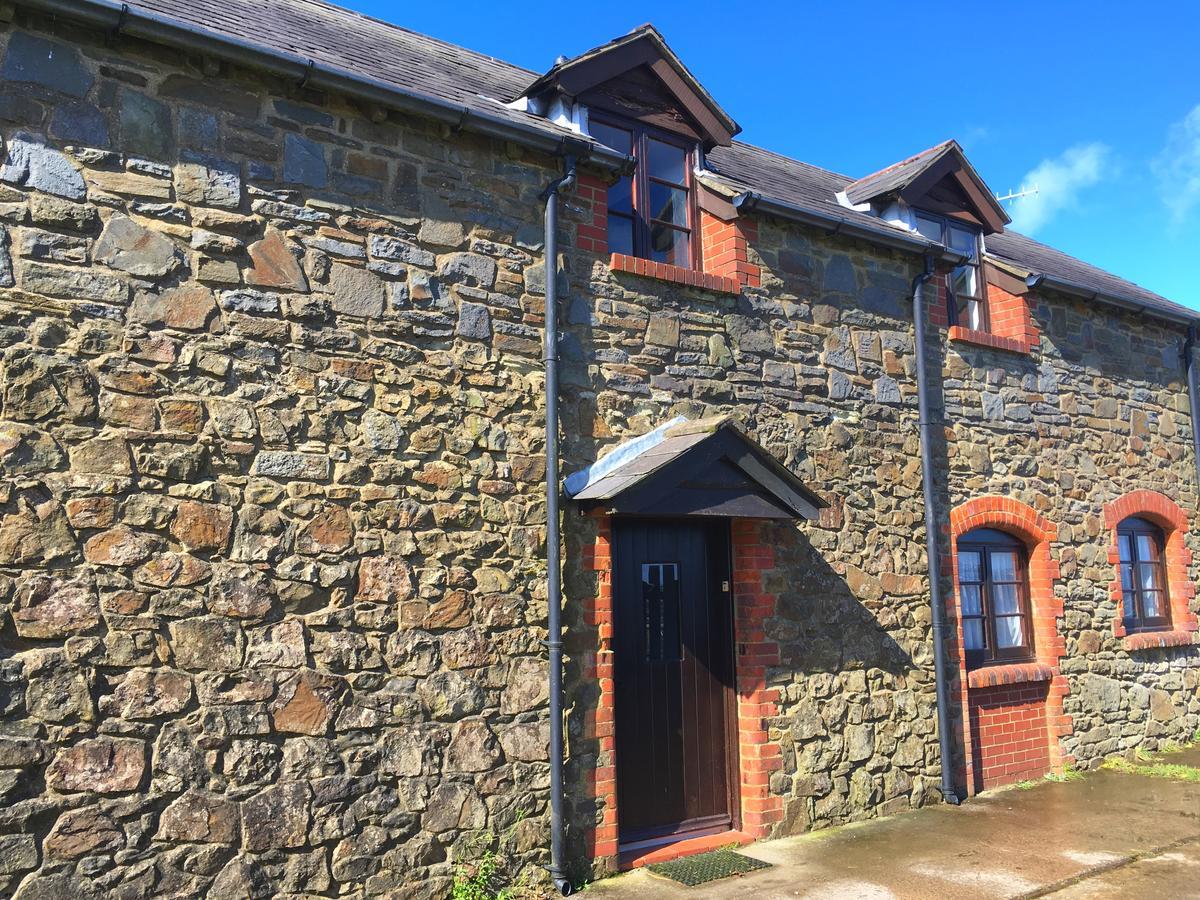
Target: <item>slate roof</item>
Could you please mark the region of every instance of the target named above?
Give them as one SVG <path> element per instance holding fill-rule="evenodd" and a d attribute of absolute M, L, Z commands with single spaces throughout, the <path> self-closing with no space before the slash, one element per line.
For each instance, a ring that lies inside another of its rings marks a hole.
<path fill-rule="evenodd" d="M 151 13 L 227 41 L 250 43 L 262 48 L 308 58 L 343 70 L 347 75 L 511 120 L 558 136 L 571 133 L 545 119 L 505 107 L 541 74 L 318 0 L 132 0 L 130 10 Z M 717 147 L 708 154 L 707 163 L 734 186 L 789 204 L 831 213 L 874 230 L 892 228 L 875 217 L 839 206 L 835 195 L 855 180 L 739 141 L 730 147 Z M 1076 284 L 1083 290 L 1112 296 L 1174 318 L 1199 319 L 1200 314 L 1125 280 L 1016 233 L 1009 231 L 986 238 L 987 250 L 1031 271 Z M 114 5 L 104 0 L 77 0 L 79 5 L 100 5 L 110 10 Z"/>
<path fill-rule="evenodd" d="M 846 193 L 849 200 L 855 204 L 904 188 L 931 164 L 941 157 L 955 145 L 955 141 L 947 140 L 910 157 L 856 180 L 846 187 Z"/>

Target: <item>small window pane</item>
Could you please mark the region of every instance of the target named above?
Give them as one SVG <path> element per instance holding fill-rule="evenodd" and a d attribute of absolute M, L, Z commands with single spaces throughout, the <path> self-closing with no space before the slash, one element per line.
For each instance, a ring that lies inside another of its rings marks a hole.
<path fill-rule="evenodd" d="M 993 586 L 992 593 L 993 610 L 996 615 L 1020 614 L 1020 600 L 1017 585 L 1013 584 L 997 584 Z"/>
<path fill-rule="evenodd" d="M 660 179 L 681 185 L 686 184 L 686 171 L 687 153 L 684 149 L 652 139 L 648 139 L 648 173 L 651 178 Z"/>
<path fill-rule="evenodd" d="M 1145 562 L 1157 560 L 1159 555 L 1157 543 L 1152 536 L 1144 533 L 1137 535 L 1137 551 L 1139 560 Z"/>
<path fill-rule="evenodd" d="M 969 327 L 975 330 L 986 330 L 982 302 L 976 299 L 968 299 L 965 304 L 966 308 L 966 320 Z"/>
<path fill-rule="evenodd" d="M 960 266 L 953 271 L 952 289 L 955 295 L 960 298 L 969 297 L 979 297 L 978 284 L 978 275 L 977 268 L 973 266 Z"/>
<path fill-rule="evenodd" d="M 981 554 L 975 551 L 960 551 L 958 556 L 959 578 L 960 582 L 977 582 L 982 581 Z"/>
<path fill-rule="evenodd" d="M 633 255 L 633 227 L 634 223 L 632 219 L 610 214 L 608 218 L 607 228 L 608 232 L 608 252 L 613 253 L 619 253 L 629 255 Z"/>
<path fill-rule="evenodd" d="M 633 215 L 633 193 L 632 180 L 630 176 L 624 176 L 609 188 L 607 200 L 609 213 L 616 213 L 628 215 Z"/>
<path fill-rule="evenodd" d="M 961 253 L 967 253 L 973 258 L 977 250 L 977 239 L 975 233 L 953 226 L 949 226 L 949 244 L 950 248 Z"/>
<path fill-rule="evenodd" d="M 1162 594 L 1160 591 L 1150 591 L 1148 592 L 1143 592 L 1143 604 L 1144 616 L 1147 618 L 1161 618 L 1165 616 Z"/>
<path fill-rule="evenodd" d="M 996 618 L 996 640 L 998 648 L 1013 648 L 1025 646 L 1023 624 L 1022 619 L 1018 616 L 1009 616 Z"/>
<path fill-rule="evenodd" d="M 1118 534 L 1118 541 L 1119 555 L 1121 562 L 1129 563 L 1131 559 L 1131 538 L 1129 534 Z"/>
<path fill-rule="evenodd" d="M 1017 554 L 1013 552 L 997 551 L 993 550 L 990 555 L 991 573 L 994 580 L 1000 582 L 1012 582 L 1017 580 L 1018 572 L 1018 561 Z"/>
<path fill-rule="evenodd" d="M 916 219 L 916 228 L 919 233 L 930 240 L 941 243 L 942 239 L 942 221 L 918 215 Z"/>
<path fill-rule="evenodd" d="M 665 225 L 653 224 L 651 228 L 651 258 L 656 261 L 685 268 L 689 266 L 690 259 L 689 244 L 689 232 L 678 230 Z"/>
<path fill-rule="evenodd" d="M 978 615 L 982 612 L 980 587 L 977 585 L 960 585 L 960 598 L 963 616 Z"/>
<path fill-rule="evenodd" d="M 1140 575 L 1140 585 L 1143 591 L 1156 590 L 1163 588 L 1161 581 L 1161 567 L 1155 563 L 1139 563 Z"/>
<path fill-rule="evenodd" d="M 967 650 L 981 650 L 985 648 L 983 625 L 982 620 L 978 619 L 968 619 L 963 621 L 964 645 Z"/>
<path fill-rule="evenodd" d="M 652 182 L 650 186 L 650 212 L 651 218 L 683 227 L 688 227 L 688 195 L 686 191 Z"/>
<path fill-rule="evenodd" d="M 611 126 L 600 122 L 592 121 L 589 127 L 591 136 L 600 143 L 617 151 L 629 155 L 632 151 L 632 135 L 629 131 Z"/>

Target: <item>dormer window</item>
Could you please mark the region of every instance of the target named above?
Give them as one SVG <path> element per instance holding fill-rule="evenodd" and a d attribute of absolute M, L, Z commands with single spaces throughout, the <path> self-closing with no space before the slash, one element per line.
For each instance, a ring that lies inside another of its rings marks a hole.
<path fill-rule="evenodd" d="M 980 230 L 953 219 L 918 211 L 916 215 L 916 230 L 925 237 L 942 244 L 951 250 L 969 256 L 968 262 L 955 268 L 946 278 L 949 323 L 978 331 L 990 331 L 990 325 L 987 314 L 985 282 L 980 273 Z"/>
<path fill-rule="evenodd" d="M 692 177 L 692 148 L 685 140 L 635 122 L 611 118 L 601 118 L 593 114 L 589 122 L 591 135 L 602 144 L 633 157 L 636 162 L 635 172 L 618 180 L 608 191 L 608 248 L 610 252 L 639 257 L 683 268 L 691 268 L 696 257 L 694 250 L 694 221 Z"/>

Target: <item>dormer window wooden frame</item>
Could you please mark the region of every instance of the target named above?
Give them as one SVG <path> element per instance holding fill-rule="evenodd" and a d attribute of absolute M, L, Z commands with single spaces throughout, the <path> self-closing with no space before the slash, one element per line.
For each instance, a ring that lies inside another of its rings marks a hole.
<path fill-rule="evenodd" d="M 958 325 L 979 332 L 991 332 L 991 326 L 987 302 L 987 282 L 981 267 L 982 253 L 980 228 L 959 219 L 920 210 L 915 210 L 916 230 L 928 239 L 941 243 L 950 250 L 970 255 L 970 261 L 956 268 L 946 276 L 948 322 L 952 326 Z"/>
<path fill-rule="evenodd" d="M 593 113 L 589 118 L 589 129 L 596 140 L 636 159 L 634 174 L 621 177 L 608 191 L 608 248 L 611 253 L 633 256 L 687 269 L 701 270 L 697 204 L 693 172 L 696 155 L 695 142 L 640 122 L 611 115 Z"/>

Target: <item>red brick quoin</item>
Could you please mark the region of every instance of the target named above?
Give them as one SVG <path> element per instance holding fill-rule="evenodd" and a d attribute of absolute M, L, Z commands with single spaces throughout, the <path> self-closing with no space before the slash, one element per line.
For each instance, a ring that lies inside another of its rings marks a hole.
<path fill-rule="evenodd" d="M 783 816 L 783 799 L 770 795 L 769 782 L 772 773 L 783 767 L 780 746 L 768 740 L 768 721 L 778 714 L 779 689 L 766 687 L 767 669 L 780 663 L 779 645 L 765 637 L 765 622 L 776 613 L 777 596 L 765 589 L 764 576 L 774 568 L 774 550 L 755 520 L 732 521 L 733 582 L 735 613 L 737 716 L 741 834 L 756 838 L 768 836 Z M 597 596 L 585 601 L 585 622 L 599 635 L 594 660 L 583 674 L 593 676 L 600 690 L 595 708 L 585 719 L 585 739 L 594 739 L 598 747 L 596 766 L 588 785 L 599 812 L 587 845 L 593 860 L 609 860 L 612 868 L 618 866 L 619 838 L 619 816 L 616 775 L 619 755 L 614 726 L 613 591 L 612 522 L 610 517 L 597 517 L 598 531 L 594 545 L 584 550 L 583 567 L 597 574 Z"/>
<path fill-rule="evenodd" d="M 1072 732 L 1071 718 L 1063 712 L 1063 700 L 1069 688 L 1059 666 L 1066 647 L 1059 625 L 1064 605 L 1055 594 L 1054 583 L 1059 577 L 1058 563 L 1051 556 L 1050 545 L 1057 535 L 1056 527 L 1030 506 L 1008 497 L 988 496 L 970 500 L 951 511 L 950 527 L 953 548 L 961 536 L 977 528 L 992 528 L 1014 535 L 1026 545 L 1035 659 L 1032 663 L 983 667 L 967 672 L 959 611 L 957 553 L 950 554 L 955 589 L 947 602 L 947 612 L 953 625 L 951 650 L 958 662 L 958 679 L 954 689 L 963 715 L 965 768 L 969 793 L 1057 771 L 1073 761 L 1062 753 L 1060 739 Z"/>
<path fill-rule="evenodd" d="M 1195 642 L 1195 633 L 1200 627 L 1196 613 L 1190 609 L 1190 602 L 1195 595 L 1195 585 L 1188 576 L 1193 553 L 1186 545 L 1189 517 L 1187 512 L 1166 495 L 1150 490 L 1134 490 L 1105 505 L 1104 509 L 1105 523 L 1111 534 L 1111 542 L 1108 547 L 1108 561 L 1114 565 L 1115 576 L 1110 585 L 1110 595 L 1115 605 L 1113 627 L 1114 635 L 1124 639 L 1125 649 L 1132 650 L 1187 645 Z M 1168 592 L 1172 625 L 1170 630 L 1126 634 L 1122 614 L 1124 600 L 1120 577 L 1119 554 L 1116 531 L 1118 525 L 1130 516 L 1137 516 L 1157 524 L 1164 533 Z"/>

